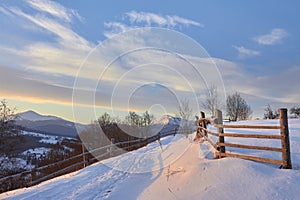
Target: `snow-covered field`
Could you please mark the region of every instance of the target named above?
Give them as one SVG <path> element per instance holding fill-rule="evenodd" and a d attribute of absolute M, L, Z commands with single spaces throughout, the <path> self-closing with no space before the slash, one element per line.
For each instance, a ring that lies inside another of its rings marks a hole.
<path fill-rule="evenodd" d="M 48 135 L 39 133 L 24 131 L 22 131 L 21 134 L 25 135 L 29 135 L 35 137 L 37 137 L 41 138 L 39 142 L 41 143 L 56 144 L 62 141 L 64 138 L 67 139 L 73 140 L 74 138 L 59 136 Z"/>
<path fill-rule="evenodd" d="M 207 142 L 200 144 L 191 142 L 192 136 L 188 138 L 179 135 L 166 137 L 161 140 L 162 147 L 157 141 L 145 147 L 129 153 L 91 165 L 82 170 L 50 180 L 33 187 L 21 189 L 0 194 L 0 199 L 123 199 L 299 199 L 300 179 L 300 173 L 299 169 L 300 163 L 300 119 L 289 119 L 290 133 L 293 170 L 279 169 L 277 165 L 264 164 L 235 158 L 212 159 L 211 147 Z M 233 138 L 228 138 L 228 142 L 241 142 L 253 145 L 258 145 L 280 147 L 277 140 L 249 140 Z M 255 152 L 239 149 L 228 149 L 230 151 L 280 159 L 280 154 L 266 151 Z M 241 124 L 262 125 L 278 124 L 277 120 L 264 121 L 255 121 L 237 122 Z M 279 134 L 279 130 L 264 130 L 262 134 Z M 238 130 L 241 134 L 250 130 Z"/>
<path fill-rule="evenodd" d="M 21 154 L 26 156 L 28 154 L 36 154 L 38 159 L 41 155 L 48 153 L 47 152 L 51 151 L 51 148 L 39 147 L 41 148 L 37 148 L 29 149 L 23 152 L 23 153 Z"/>

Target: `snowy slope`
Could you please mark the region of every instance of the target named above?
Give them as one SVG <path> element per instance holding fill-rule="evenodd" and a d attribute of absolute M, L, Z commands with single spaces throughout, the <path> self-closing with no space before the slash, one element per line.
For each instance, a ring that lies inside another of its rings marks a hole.
<path fill-rule="evenodd" d="M 290 120 L 290 132 L 291 138 L 292 160 L 295 170 L 288 170 L 278 169 L 278 166 L 231 158 L 225 158 L 217 160 L 211 159 L 212 155 L 210 150 L 211 146 L 206 142 L 202 144 L 191 143 L 191 138 L 187 138 L 178 135 L 174 137 L 170 136 L 162 139 L 162 150 L 158 142 L 154 142 L 143 148 L 102 162 L 97 163 L 82 170 L 63 176 L 51 180 L 30 188 L 21 189 L 1 194 L 0 199 L 299 199 L 298 193 L 300 186 L 300 175 L 299 171 L 300 161 L 300 120 Z M 277 121 L 250 121 L 238 123 L 257 124 L 273 124 Z M 277 145 L 272 140 L 268 140 L 268 145 Z M 274 131 L 266 130 L 265 135 L 268 131 L 271 135 Z M 266 152 L 262 152 L 260 156 L 264 156 Z M 254 140 L 252 144 L 257 143 Z"/>

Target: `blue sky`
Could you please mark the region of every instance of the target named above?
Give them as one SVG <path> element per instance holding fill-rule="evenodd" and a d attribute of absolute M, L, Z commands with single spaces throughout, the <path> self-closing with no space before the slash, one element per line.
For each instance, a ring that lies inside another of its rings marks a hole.
<path fill-rule="evenodd" d="M 179 99 L 189 98 L 196 114 L 198 107 L 196 106 L 203 98 L 207 83 L 211 78 L 211 84 L 216 84 L 221 92 L 220 96 L 228 95 L 236 91 L 240 92 L 253 109 L 253 117 L 262 117 L 264 107 L 270 103 L 274 108 L 300 105 L 300 90 L 298 86 L 300 82 L 300 25 L 297 21 L 300 17 L 298 1 L 179 1 L 121 1 L 117 2 L 105 1 L 9 1 L 1 0 L 0 5 L 0 92 L 0 98 L 6 98 L 10 104 L 17 107 L 19 111 L 34 110 L 43 114 L 52 114 L 73 120 L 72 97 L 74 93 L 74 83 L 81 92 L 73 103 L 79 116 L 75 117 L 78 122 L 89 122 L 93 117 L 92 110 L 88 109 L 94 101 L 93 95 L 84 93 L 89 89 L 96 90 L 90 84 L 97 84 L 95 98 L 96 115 L 105 111 L 124 116 L 129 108 L 138 112 L 148 109 L 164 108 L 168 114 L 174 113 Z M 105 61 L 101 48 L 110 46 L 109 57 L 130 48 L 134 49 L 143 44 L 153 44 L 150 36 L 138 33 L 132 29 L 143 27 L 161 28 L 177 32 L 155 40 L 165 44 L 155 44 L 179 53 L 195 63 L 200 63 L 199 57 L 206 58 L 211 57 L 212 61 L 204 68 L 198 67 L 207 74 L 207 81 L 202 82 L 193 75 L 193 70 L 187 67 L 183 69 L 184 63 L 179 67 L 180 59 L 175 64 L 173 58 L 162 52 L 146 51 L 131 54 L 119 60 L 99 79 L 99 72 L 104 70 L 99 64 Z M 118 40 L 118 33 L 132 31 L 121 44 Z M 204 49 L 201 55 L 196 52 L 202 48 L 194 46 L 193 42 L 200 44 Z M 218 70 L 224 85 L 215 82 L 218 77 Z M 175 71 L 180 73 L 182 80 L 176 79 Z M 167 46 L 168 39 L 174 43 Z M 184 34 L 185 38 L 181 38 L 180 34 Z M 97 53 L 91 53 L 96 48 Z M 189 80 L 186 86 L 185 79 Z"/>

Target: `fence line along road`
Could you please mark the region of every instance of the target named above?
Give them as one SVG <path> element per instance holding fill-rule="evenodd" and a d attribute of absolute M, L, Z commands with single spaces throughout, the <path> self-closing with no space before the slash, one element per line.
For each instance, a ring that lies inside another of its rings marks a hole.
<path fill-rule="evenodd" d="M 85 167 L 90 164 L 98 161 L 107 157 L 111 157 L 119 154 L 113 153 L 123 150 L 133 150 L 144 146 L 159 139 L 160 137 L 164 137 L 172 135 L 181 134 L 187 132 L 191 132 L 193 129 L 185 130 L 181 129 L 179 130 L 175 129 L 171 131 L 165 132 L 161 135 L 155 135 L 149 138 L 137 139 L 129 141 L 119 142 L 116 143 L 112 142 L 111 144 L 88 151 L 86 153 L 83 147 L 83 153 L 76 155 L 66 159 L 37 168 L 9 176 L 0 178 L 1 192 L 9 191 L 13 181 L 19 182 L 24 181 L 27 183 L 22 187 L 26 186 L 27 187 L 38 184 L 42 182 L 67 173 L 73 172 Z M 33 177 L 43 171 L 43 170 L 50 169 L 61 166 L 71 161 L 75 162 L 61 169 L 56 170 L 52 173 L 46 175 L 33 180 Z M 111 150 L 98 155 L 91 158 L 87 158 L 88 156 L 92 156 L 92 153 L 103 150 L 107 149 Z M 2 190 L 5 185 L 9 186 L 6 190 L 2 191 Z M 120 148 L 112 148 L 118 146 Z"/>

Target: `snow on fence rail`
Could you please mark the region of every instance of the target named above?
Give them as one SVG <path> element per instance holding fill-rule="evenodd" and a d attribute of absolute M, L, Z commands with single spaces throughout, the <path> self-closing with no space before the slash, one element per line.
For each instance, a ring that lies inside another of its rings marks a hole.
<path fill-rule="evenodd" d="M 287 112 L 286 108 L 279 109 L 280 117 L 280 126 L 276 126 L 238 125 L 223 125 L 222 112 L 216 109 L 216 119 L 211 119 L 205 118 L 204 112 L 201 112 L 201 118 L 196 121 L 197 129 L 197 135 L 204 137 L 214 146 L 217 151 L 217 155 L 219 158 L 226 157 L 232 157 L 274 164 L 280 164 L 283 168 L 288 169 L 292 169 L 292 166 L 290 152 L 290 147 L 289 134 Z M 281 148 L 271 147 L 256 146 L 250 145 L 227 143 L 225 141 L 225 137 L 253 138 L 260 139 L 276 139 L 281 140 Z M 225 151 L 225 147 L 229 147 L 260 150 L 268 151 L 281 152 L 282 154 L 282 159 L 280 160 L 259 157 L 227 152 Z M 251 134 L 225 133 L 224 132 L 225 128 L 238 129 L 275 129 L 280 130 L 280 135 Z M 217 129 L 217 133 L 209 130 L 205 127 L 207 123 L 211 123 Z M 216 142 L 209 138 L 208 134 L 218 137 L 218 141 Z"/>
<path fill-rule="evenodd" d="M 0 183 L 1 187 L 5 187 L 5 183 L 8 188 L 0 188 L 2 192 L 10 190 L 12 186 L 12 181 L 20 182 L 21 181 L 26 182 L 26 185 L 22 185 L 27 187 L 38 184 L 42 182 L 64 174 L 76 171 L 87 166 L 89 164 L 94 163 L 102 159 L 107 157 L 111 157 L 115 155 L 120 155 L 116 152 L 125 150 L 130 151 L 144 146 L 151 142 L 158 140 L 162 137 L 178 134 L 192 130 L 184 130 L 182 129 L 178 131 L 176 128 L 174 130 L 166 132 L 162 135 L 158 134 L 148 138 L 139 139 L 121 142 L 115 143 L 113 138 L 111 138 L 111 144 L 95 149 L 90 151 L 84 152 L 84 147 L 82 143 L 83 153 L 76 155 L 61 161 L 30 170 L 26 171 L 6 177 L 0 178 Z M 44 170 L 48 170 L 50 169 L 58 169 L 53 172 L 41 177 L 37 176 Z M 94 155 L 95 152 L 99 152 L 99 155 Z M 60 168 L 64 165 L 69 164 L 61 169 Z M 106 150 L 102 154 L 101 150 Z M 87 158 L 92 155 L 92 158 Z M 118 146 L 120 148 L 114 148 Z M 36 176 L 36 179 L 32 178 Z"/>

